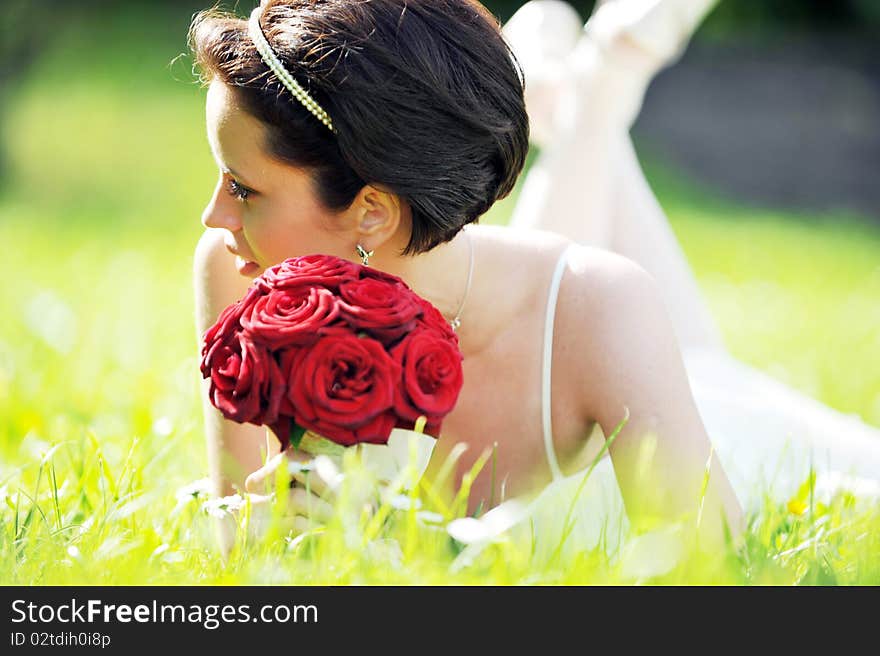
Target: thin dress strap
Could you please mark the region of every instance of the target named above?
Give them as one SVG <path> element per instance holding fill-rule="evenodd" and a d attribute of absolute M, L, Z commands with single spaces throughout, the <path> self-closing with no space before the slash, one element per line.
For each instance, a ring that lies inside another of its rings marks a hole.
<path fill-rule="evenodd" d="M 551 414 L 551 373 L 554 321 L 559 289 L 567 260 L 568 253 L 575 244 L 570 244 L 561 254 L 557 263 L 550 286 L 545 317 L 542 383 L 542 417 L 545 448 L 550 469 L 554 480 L 563 477 L 554 449 Z"/>

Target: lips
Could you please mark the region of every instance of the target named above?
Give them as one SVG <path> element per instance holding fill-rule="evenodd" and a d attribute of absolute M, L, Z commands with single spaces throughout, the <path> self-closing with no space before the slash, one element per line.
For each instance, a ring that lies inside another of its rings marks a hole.
<path fill-rule="evenodd" d="M 235 262 L 237 270 L 242 275 L 248 277 L 254 277 L 259 274 L 261 268 L 259 264 L 252 261 L 248 261 L 238 256 L 236 256 Z"/>
<path fill-rule="evenodd" d="M 253 277 L 258 274 L 261 268 L 257 262 L 242 255 L 235 245 L 225 242 L 224 244 L 228 252 L 235 256 L 235 266 L 240 274 L 249 277 Z"/>

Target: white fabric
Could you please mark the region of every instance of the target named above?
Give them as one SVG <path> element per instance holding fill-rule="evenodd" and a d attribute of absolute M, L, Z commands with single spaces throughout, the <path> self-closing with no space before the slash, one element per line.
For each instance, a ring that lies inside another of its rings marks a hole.
<path fill-rule="evenodd" d="M 412 480 L 419 480 L 427 467 L 437 439 L 432 436 L 395 427 L 391 432 L 387 444 L 374 444 L 362 443 L 358 444 L 364 465 L 377 476 L 379 480 L 390 482 L 395 481 L 406 467 L 413 467 Z"/>

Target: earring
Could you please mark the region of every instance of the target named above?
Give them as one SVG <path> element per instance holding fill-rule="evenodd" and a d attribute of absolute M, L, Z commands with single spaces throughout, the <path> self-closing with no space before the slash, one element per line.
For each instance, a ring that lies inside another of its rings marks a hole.
<path fill-rule="evenodd" d="M 372 250 L 368 252 L 358 243 L 356 246 L 357 254 L 361 257 L 363 266 L 367 266 L 369 264 L 368 260 L 375 252 Z"/>

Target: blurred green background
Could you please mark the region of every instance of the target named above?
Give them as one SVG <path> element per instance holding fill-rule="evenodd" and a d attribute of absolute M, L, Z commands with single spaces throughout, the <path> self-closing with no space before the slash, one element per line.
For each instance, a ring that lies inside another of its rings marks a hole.
<path fill-rule="evenodd" d="M 143 476 L 160 476 L 170 487 L 205 473 L 190 272 L 193 248 L 202 229 L 199 220 L 216 175 L 203 131 L 204 93 L 194 81 L 184 41 L 191 14 L 204 5 L 187 2 L 12 2 L 4 3 L 0 83 L 2 166 L 0 173 L 0 242 L 4 247 L 0 296 L 0 485 L 34 464 L 34 457 L 55 442 L 93 436 L 101 442 L 107 462 L 121 464 L 134 438 L 142 440 Z M 794 211 L 727 195 L 696 181 L 659 152 L 649 135 L 637 140 L 649 177 L 692 264 L 733 353 L 831 405 L 880 427 L 880 233 L 876 215 L 845 209 Z M 858 41 L 880 26 L 878 3 L 865 2 L 723 2 L 700 32 L 695 47 L 712 42 L 717 50 L 732 47 L 745 35 L 764 34 L 771 40 L 793 31 L 808 39 L 830 31 Z M 487 221 L 506 222 L 516 194 L 494 207 Z M 489 2 L 499 17 L 507 18 L 519 2 Z M 585 17 L 591 3 L 577 3 Z"/>
<path fill-rule="evenodd" d="M 379 564 L 361 574 L 338 572 L 336 558 L 287 560 L 284 541 L 268 544 L 257 554 L 243 547 L 230 564 L 220 562 L 199 496 L 185 486 L 207 472 L 198 393 L 198 365 L 191 282 L 192 253 L 216 175 L 204 132 L 204 92 L 195 82 L 184 42 L 190 17 L 205 5 L 187 1 L 130 2 L 5 0 L 0 31 L 0 403 L 0 569 L 2 583 L 45 584 L 340 582 L 608 582 L 587 560 L 586 574 L 531 571 L 510 578 L 511 559 L 503 552 L 484 569 L 453 579 L 445 565 L 417 572 Z M 880 205 L 873 173 L 878 168 L 877 38 L 880 4 L 872 0 L 837 2 L 724 0 L 708 19 L 680 64 L 658 76 L 633 133 L 646 170 L 733 354 L 834 407 L 880 427 Z M 783 584 L 879 581 L 876 519 L 856 524 L 842 511 L 780 507 L 750 532 L 752 581 Z M 485 221 L 506 222 L 518 192 L 494 207 Z M 489 2 L 499 18 L 508 18 L 519 2 Z M 577 3 L 585 18 L 591 3 Z"/>

